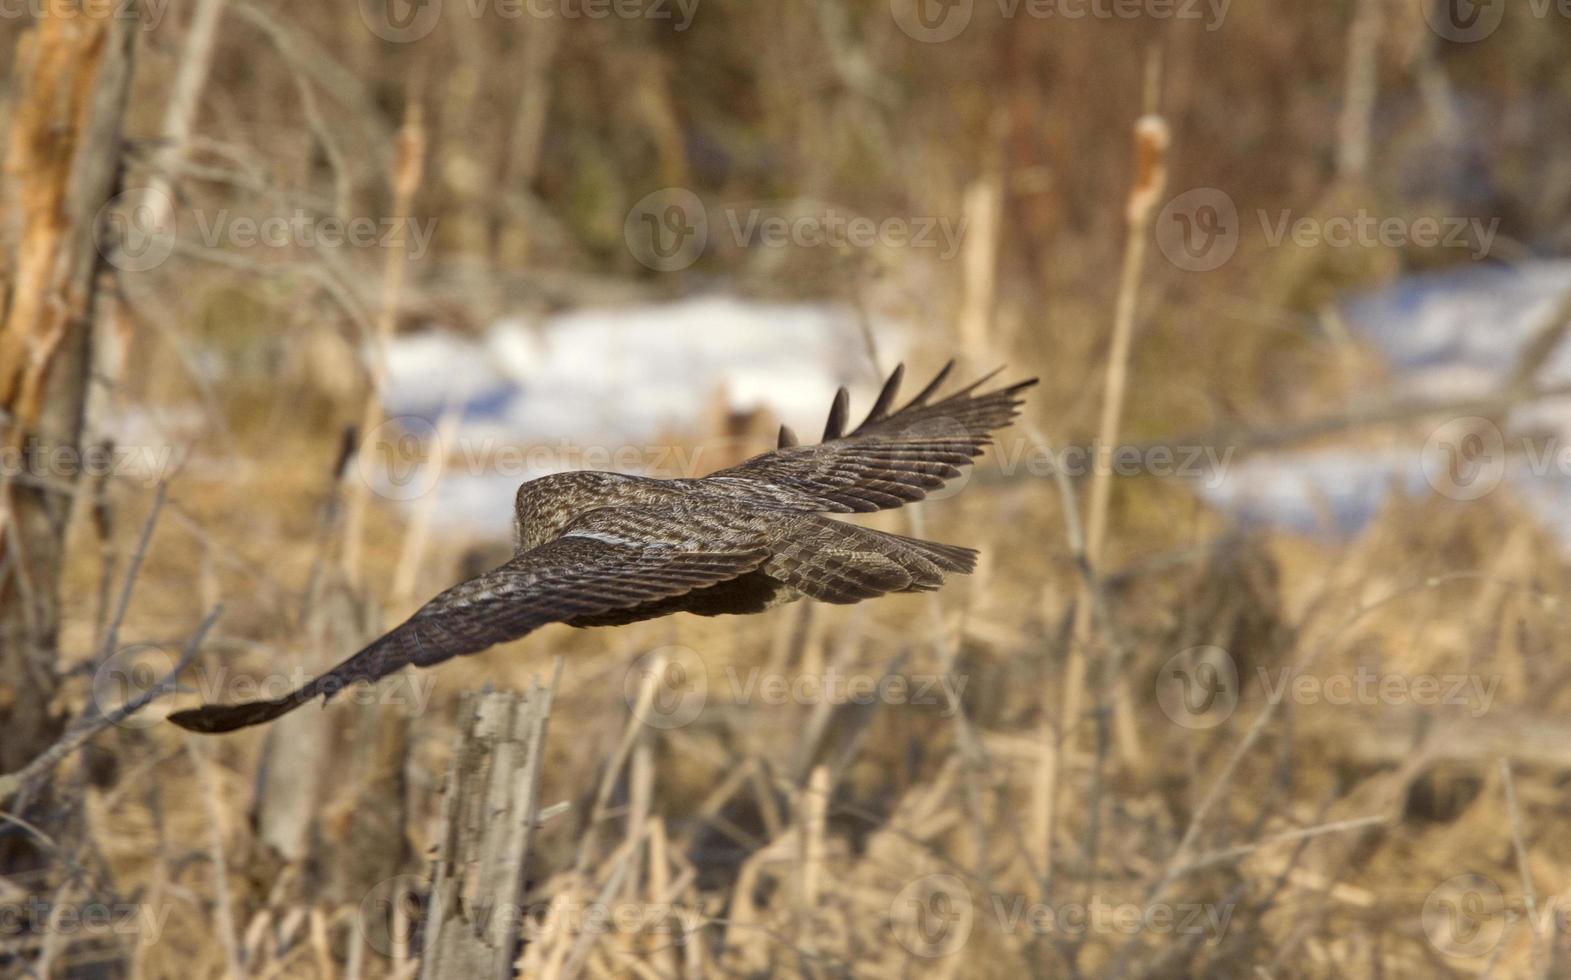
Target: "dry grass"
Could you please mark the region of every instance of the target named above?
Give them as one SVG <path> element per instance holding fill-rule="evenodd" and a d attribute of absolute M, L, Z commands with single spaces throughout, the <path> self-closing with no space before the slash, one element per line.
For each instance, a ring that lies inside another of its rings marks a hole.
<path fill-rule="evenodd" d="M 1381 386 L 1380 367 L 1319 320 L 1328 298 L 1436 260 L 1410 250 L 1270 248 L 1250 228 L 1231 263 L 1199 275 L 1153 255 L 1119 284 L 1134 120 L 1155 107 L 1173 130 L 1167 192 L 1222 187 L 1243 212 L 1487 214 L 1520 242 L 1566 242 L 1568 135 L 1538 121 L 1563 115 L 1571 79 L 1561 25 L 1513 15 L 1488 43 L 1434 47 L 1414 3 L 1389 3 L 1370 55 L 1378 85 L 1367 178 L 1359 175 L 1359 113 L 1341 111 L 1345 58 L 1351 4 L 1236 5 L 1220 30 L 1158 20 L 1011 21 L 985 2 L 960 40 L 924 46 L 901 34 L 885 1 L 703 5 L 686 33 L 643 21 L 478 19 L 452 0 L 425 41 L 391 45 L 364 28 L 358 11 L 326 4 L 231 0 L 218 27 L 212 68 L 174 184 L 183 245 L 157 270 L 115 274 L 105 412 L 182 412 L 157 438 L 190 457 L 172 476 L 119 638 L 168 660 L 217 604 L 224 608 L 199 657 L 198 679 L 262 677 L 322 667 L 410 611 L 394 586 L 402 562 L 415 602 L 457 579 L 488 543 L 432 538 L 416 563 L 404 552 L 412 514 L 362 493 L 342 463 L 344 429 L 364 418 L 377 373 L 358 356 L 381 332 L 436 320 L 476 331 L 500 313 L 683 294 L 719 277 L 752 296 L 837 299 L 917 323 L 915 370 L 951 356 L 964 308 L 973 369 L 998 359 L 1045 382 L 962 492 L 873 523 L 982 549 L 978 571 L 931 596 L 900 596 L 853 608 L 798 605 L 743 619 L 670 618 L 608 631 L 555 628 L 457 663 L 397 687 L 225 739 L 190 739 L 166 724 L 114 726 L 53 769 L 50 809 L 23 814 L 40 832 L 0 884 L 0 974 L 84 977 L 409 977 L 460 695 L 482 686 L 521 690 L 563 656 L 546 749 L 544 820 L 532 857 L 525 908 L 481 911 L 525 916 L 522 976 L 1383 977 L 1562 975 L 1570 958 L 1570 634 L 1565 553 L 1504 491 L 1470 504 L 1401 495 L 1351 541 L 1234 528 L 1179 480 L 1113 479 L 1089 571 L 1076 536 L 1094 482 L 1000 466 L 1039 445 L 1088 443 L 1101 428 L 1135 444 L 1228 425 L 1266 428 L 1337 411 Z M 680 184 L 714 204 L 909 216 L 958 214 L 983 179 L 1003 195 L 995 277 L 915 249 L 756 249 L 719 239 L 692 272 L 651 274 L 623 243 L 623 217 L 650 190 Z M 74 718 L 92 704 L 94 652 L 155 497 L 147 480 L 111 481 L 104 538 L 82 505 L 67 544 L 57 710 Z M 434 250 L 400 275 L 380 250 L 210 247 L 193 234 L 195 214 L 397 214 L 437 218 Z M 128 188 L 145 185 L 192 13 L 172 6 L 142 41 L 128 117 Z M 1490 174 L 1482 203 L 1433 176 L 1422 87 L 1432 71 L 1480 105 L 1467 142 Z M 421 105 L 427 161 L 418 187 L 393 188 L 398 131 Z M 1101 384 L 1120 300 L 1122 411 L 1105 418 Z M 1437 418 L 1365 427 L 1355 437 L 1420 447 Z M 886 685 L 869 704 L 845 703 L 816 686 L 847 675 Z M 124 917 L 101 929 L 59 919 L 97 903 Z M 1238 683 L 1217 691 L 1183 682 L 1232 665 Z M 647 679 L 652 652 L 687 672 Z M 694 445 L 733 435 L 695 419 Z M 29 23 L 0 17 L 0 51 Z M 10 927 L 40 906 L 57 917 Z"/>

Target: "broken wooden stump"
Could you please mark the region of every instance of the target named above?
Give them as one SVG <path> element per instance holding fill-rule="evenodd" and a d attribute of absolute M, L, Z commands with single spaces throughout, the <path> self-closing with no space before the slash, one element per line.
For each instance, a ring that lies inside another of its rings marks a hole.
<path fill-rule="evenodd" d="M 456 976 L 511 978 L 523 924 L 525 876 L 531 836 L 538 820 L 541 762 L 554 682 L 549 689 L 535 682 L 527 694 L 485 692 L 465 697 L 443 802 L 443 827 L 438 844 L 428 905 L 420 977 L 427 978 Z"/>

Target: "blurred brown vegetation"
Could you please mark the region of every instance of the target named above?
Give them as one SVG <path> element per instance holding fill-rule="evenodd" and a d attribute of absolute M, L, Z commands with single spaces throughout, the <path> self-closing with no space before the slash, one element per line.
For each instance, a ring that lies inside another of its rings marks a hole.
<path fill-rule="evenodd" d="M 521 952 L 523 976 L 1558 976 L 1571 969 L 1567 622 L 1565 553 L 1502 492 L 1468 505 L 1406 494 L 1350 542 L 1233 527 L 1178 480 L 1115 480 L 1105 549 L 1089 573 L 1079 566 L 1059 482 L 1040 474 L 1003 475 L 991 455 L 963 493 L 874 523 L 982 549 L 981 567 L 939 592 L 847 608 L 795 606 L 744 619 L 669 618 L 611 631 L 555 628 L 432 673 L 425 709 L 348 702 L 228 739 L 190 739 L 166 724 L 112 726 L 8 803 L 0 908 L 110 904 L 154 917 L 130 929 L 0 928 L 0 974 L 84 977 L 413 976 L 389 907 L 409 912 L 415 932 L 460 694 L 484 686 L 521 689 L 564 656 L 546 747 L 543 823 L 530 864 L 527 914 L 546 924 Z M 212 608 L 224 609 L 197 658 L 206 670 L 258 675 L 326 667 L 457 578 L 482 543 L 436 536 L 415 552 L 414 581 L 395 590 L 411 513 L 364 493 L 344 442 L 375 416 L 375 338 L 436 323 L 476 334 L 499 316 L 676 297 L 722 287 L 760 298 L 829 299 L 916 323 L 915 369 L 952 357 L 1044 378 L 1003 446 L 1082 445 L 1095 436 L 1123 253 L 1135 120 L 1159 112 L 1172 133 L 1167 192 L 1220 187 L 1243 212 L 1499 217 L 1505 259 L 1571 248 L 1571 23 L 1514 7 L 1486 42 L 1449 44 L 1427 28 L 1418 0 L 1233 4 L 1217 27 L 1176 17 L 1034 19 L 979 1 L 963 35 L 931 45 L 902 32 L 888 0 L 700 1 L 687 29 L 646 17 L 503 16 L 499 7 L 447 0 L 428 35 L 396 44 L 367 27 L 377 4 L 222 0 L 187 133 L 168 125 L 201 3 L 140 4 L 117 190 L 166 187 L 181 232 L 173 256 L 144 272 L 101 266 L 84 442 L 132 416 L 177 457 L 161 507 L 150 479 L 80 480 L 64 548 L 51 715 L 56 730 L 90 714 L 105 632 L 145 528 L 151 535 L 118 639 L 176 653 Z M 1151 254 L 1141 271 L 1122 439 L 1134 443 L 1313 418 L 1380 391 L 1382 368 L 1328 322 L 1331 299 L 1440 262 L 1433 250 L 1270 248 L 1248 234 L 1233 261 L 1202 276 Z M 916 249 L 749 249 L 721 234 L 691 270 L 658 274 L 640 264 L 623 237 L 626 215 L 645 194 L 677 185 L 717 205 L 957 217 L 978 185 L 1000 195 L 996 273 L 983 298 L 982 348 L 960 346 L 964 264 Z M 437 222 L 433 246 L 397 285 L 384 250 L 208 246 L 194 214 L 394 216 L 400 132 L 423 140 L 407 212 Z M 1498 682 L 1490 708 L 1270 703 L 1256 678 L 1296 667 L 1313 677 L 1459 675 Z M 965 680 L 959 706 L 733 699 L 732 673 L 822 677 L 829 671 Z M 1242 677 L 1236 711 L 1210 727 L 1180 725 L 1158 702 L 1160 674 L 1182 650 L 1224 648 Z M 632 715 L 643 655 L 686 650 L 707 674 L 709 702 L 691 724 L 661 729 Z M 1493 881 L 1504 904 L 1470 913 L 1499 939 L 1472 956 L 1434 939 L 1436 891 L 1461 874 Z M 1032 912 L 1099 905 L 1224 915 L 1221 929 L 1032 927 Z M 0 15 L 2 133 L 29 103 L 11 51 L 40 25 L 26 12 Z M 1346 122 L 1357 15 L 1376 5 L 1373 105 Z M 1066 665 L 1087 664 L 1081 711 L 1064 717 Z M 574 927 L 604 906 L 634 910 L 632 926 Z M 1370 436 L 1422 445 L 1421 421 L 1397 421 Z M 0 675 L 0 716 L 18 714 L 21 678 Z M 693 443 L 734 434 L 694 419 Z M 1345 163 L 1363 126 L 1368 164 Z"/>

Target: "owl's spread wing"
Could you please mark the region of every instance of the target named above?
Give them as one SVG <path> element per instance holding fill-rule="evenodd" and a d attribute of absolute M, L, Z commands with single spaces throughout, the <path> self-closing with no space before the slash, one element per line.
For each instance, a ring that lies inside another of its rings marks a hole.
<path fill-rule="evenodd" d="M 611 507 L 589 512 L 555 540 L 517 556 L 500 567 L 442 592 L 400 625 L 334 668 L 281 698 L 233 705 L 211 705 L 172 714 L 170 720 L 184 729 L 217 734 L 268 721 L 318 697 L 330 698 L 353 682 L 375 681 L 407 665 L 428 666 L 522 636 L 548 623 L 568 621 L 676 596 L 741 575 L 759 566 L 769 554 L 762 534 L 694 525 L 658 508 Z"/>
<path fill-rule="evenodd" d="M 890 411 L 903 376 L 903 366 L 894 369 L 866 419 L 853 431 L 845 433 L 849 405 L 846 389 L 839 389 L 820 445 L 800 446 L 789 429 L 782 426 L 779 448 L 703 478 L 699 483 L 730 496 L 797 510 L 821 512 L 866 512 L 897 507 L 922 498 L 959 474 L 991 442 L 990 432 L 1011 423 L 1021 402 L 1020 393 L 1038 382 L 1034 378 L 981 394 L 972 394 L 993 375 L 983 378 L 938 401 L 928 402 L 954 366 L 952 361 L 916 396 L 901 409 Z"/>

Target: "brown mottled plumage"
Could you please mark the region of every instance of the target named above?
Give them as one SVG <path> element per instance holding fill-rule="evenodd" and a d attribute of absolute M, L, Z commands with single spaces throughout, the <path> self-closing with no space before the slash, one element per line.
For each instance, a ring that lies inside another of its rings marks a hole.
<path fill-rule="evenodd" d="M 1033 379 L 984 394 L 973 394 L 987 377 L 937 402 L 929 401 L 952 367 L 952 361 L 908 405 L 890 412 L 904 370 L 896 367 L 863 423 L 847 434 L 848 397 L 843 388 L 837 393 L 821 444 L 804 447 L 782 426 L 779 448 L 700 479 L 661 480 L 602 472 L 572 472 L 524 482 L 516 497 L 515 554 L 506 564 L 439 594 L 400 625 L 342 663 L 282 698 L 228 706 L 211 705 L 173 714 L 169 720 L 195 732 L 223 732 L 271 720 L 317 697 L 330 698 L 350 683 L 374 681 L 407 665 L 424 667 L 512 640 L 554 621 L 576 626 L 618 625 L 682 611 L 705 615 L 753 613 L 804 597 L 843 605 L 891 592 L 929 591 L 941 586 L 944 572 L 970 572 L 975 551 L 882 532 L 826 518 L 821 514 L 877 511 L 922 499 L 982 453 L 991 431 L 1009 424 Z"/>

